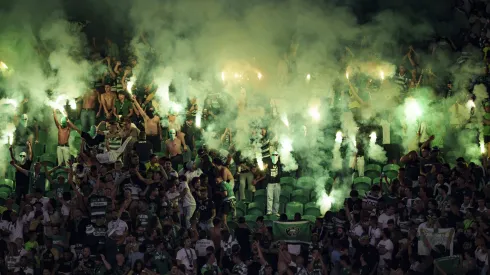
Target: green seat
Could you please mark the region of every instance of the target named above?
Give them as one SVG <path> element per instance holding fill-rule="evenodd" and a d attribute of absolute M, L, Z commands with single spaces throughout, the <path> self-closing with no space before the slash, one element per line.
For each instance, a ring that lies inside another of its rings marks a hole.
<path fill-rule="evenodd" d="M 315 180 L 311 177 L 305 177 L 307 176 L 299 178 L 297 182 L 296 183 L 296 189 L 310 189 L 310 190 L 315 188 Z"/>
<path fill-rule="evenodd" d="M 310 215 L 306 214 L 304 215 L 302 215 L 302 219 L 310 222 L 313 224 L 315 224 L 317 217 L 315 216 Z"/>
<path fill-rule="evenodd" d="M 372 183 L 372 179 L 368 177 L 364 176 L 365 177 L 358 177 L 353 180 L 353 184 L 356 185 L 358 183 L 365 183 L 369 185 L 369 187 Z"/>
<path fill-rule="evenodd" d="M 365 182 L 359 182 L 354 184 L 355 189 L 357 190 L 360 196 L 362 196 L 370 190 L 371 186 L 371 185 Z"/>
<path fill-rule="evenodd" d="M 4 201 L 9 198 L 9 194 L 8 194 L 4 192 L 0 192 L 0 199 L 3 199 Z"/>
<path fill-rule="evenodd" d="M 304 204 L 309 202 L 309 191 L 307 190 L 294 190 L 291 195 L 291 200 L 294 201 Z"/>
<path fill-rule="evenodd" d="M 397 177 L 398 175 L 398 171 L 400 168 L 401 167 L 395 164 L 388 164 L 383 167 L 383 172 L 386 176 L 387 178 L 391 180 Z"/>
<path fill-rule="evenodd" d="M 380 178 L 379 177 L 381 173 L 381 166 L 374 164 L 369 164 L 365 166 L 365 175 L 373 180 L 376 178 Z"/>
<path fill-rule="evenodd" d="M 303 215 L 303 204 L 299 202 L 293 201 L 286 204 L 286 211 L 285 211 L 288 217 L 294 217 L 295 213 L 301 213 L 299 214 Z"/>
<path fill-rule="evenodd" d="M 256 224 L 256 220 L 258 216 L 254 215 L 247 215 L 243 218 L 245 218 L 246 223 L 251 230 L 255 229 L 257 227 Z"/>
<path fill-rule="evenodd" d="M 312 216 L 317 217 L 321 216 L 321 211 L 319 207 L 317 206 L 316 202 L 310 202 L 304 205 L 304 215 L 308 215 Z"/>
<path fill-rule="evenodd" d="M 281 186 L 285 185 L 293 187 L 295 185 L 296 181 L 296 179 L 292 177 L 281 177 L 280 180 Z"/>
<path fill-rule="evenodd" d="M 48 153 L 40 156 L 40 161 L 49 165 L 53 167 L 57 165 L 57 157 L 54 155 Z"/>
<path fill-rule="evenodd" d="M 247 214 L 249 215 L 260 216 L 264 215 L 265 204 L 263 203 L 255 202 L 248 204 Z"/>
<path fill-rule="evenodd" d="M 276 221 L 280 218 L 276 215 L 266 215 L 264 218 L 264 222 L 267 227 L 272 227 L 274 221 Z"/>
<path fill-rule="evenodd" d="M 265 204 L 267 199 L 266 189 L 260 189 L 260 190 L 256 190 L 255 194 L 254 192 L 254 197 L 253 202 L 257 203 L 261 203 Z"/>
<path fill-rule="evenodd" d="M 14 181 L 10 179 L 4 179 L 2 182 L 2 184 L 10 186 L 13 190 L 14 187 Z"/>
<path fill-rule="evenodd" d="M 11 194 L 13 190 L 10 186 L 2 184 L 1 186 L 0 184 L 0 192 L 3 192 L 8 194 L 9 195 Z"/>
<path fill-rule="evenodd" d="M 242 217 L 246 215 L 247 206 L 246 205 L 243 201 L 238 201 L 236 205 L 236 216 L 238 217 Z"/>
<path fill-rule="evenodd" d="M 283 192 L 287 192 L 292 193 L 294 189 L 292 186 L 281 186 L 281 193 Z"/>

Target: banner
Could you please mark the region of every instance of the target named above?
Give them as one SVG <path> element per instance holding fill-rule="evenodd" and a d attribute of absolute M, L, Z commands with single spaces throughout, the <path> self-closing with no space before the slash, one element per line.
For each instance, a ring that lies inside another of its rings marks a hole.
<path fill-rule="evenodd" d="M 274 221 L 272 226 L 273 232 L 274 241 L 284 240 L 287 241 L 294 241 L 311 242 L 311 231 L 310 222 L 308 221 L 288 222 L 284 222 Z"/>
<path fill-rule="evenodd" d="M 439 267 L 446 274 L 457 274 L 458 271 L 462 271 L 461 270 L 460 256 L 447 256 L 449 257 L 444 257 L 436 259 L 434 261 L 435 267 L 434 265 L 434 270 L 433 274 L 436 275 L 441 275 L 444 273 L 440 272 Z M 439 268 L 436 267 L 438 266 Z"/>
<path fill-rule="evenodd" d="M 445 247 L 449 251 L 451 256 L 453 255 L 453 241 L 455 232 L 453 228 L 435 229 L 429 228 L 420 228 L 418 231 L 419 240 L 418 241 L 418 255 L 429 255 L 432 248 L 433 249 L 437 250 L 436 246 L 441 245 Z M 438 252 L 443 253 L 443 250 Z"/>

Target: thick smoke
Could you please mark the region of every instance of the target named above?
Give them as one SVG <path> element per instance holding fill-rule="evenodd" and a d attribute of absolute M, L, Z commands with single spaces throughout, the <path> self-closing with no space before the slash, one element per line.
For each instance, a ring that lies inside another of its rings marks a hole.
<path fill-rule="evenodd" d="M 71 16 L 90 21 L 86 27 L 90 43 L 100 45 L 104 36 L 119 42 L 126 42 L 129 47 L 119 50 L 128 52 L 138 61 L 132 72 L 137 86 L 152 82 L 157 88 L 156 101 L 164 126 L 169 126 L 165 118 L 170 111 L 177 116 L 177 122 L 184 122 L 188 100 L 195 99 L 199 108 L 197 121 L 203 126 L 205 143 L 212 148 L 221 148 L 220 138 L 226 128 L 232 129 L 235 150 L 252 159 L 257 158 L 249 138 L 259 134 L 262 127 L 268 128 L 273 143 L 288 171 L 303 167 L 302 174 L 317 178 L 330 176 L 330 171 L 341 172 L 346 163 L 354 169 L 359 127 L 347 102 L 348 98 L 359 99 L 357 111 L 362 122 L 372 122 L 388 113 L 405 122 L 407 102 L 400 101 L 401 91 L 388 79 L 396 74 L 396 66 L 414 60 L 424 67 L 422 84 L 434 77 L 432 72 L 446 71 L 449 67 L 460 95 L 466 92 L 464 84 L 476 66 L 471 62 L 462 67 L 452 67 L 455 56 L 443 48 L 434 51 L 410 50 L 409 46 L 416 41 L 430 40 L 434 34 L 443 31 L 449 36 L 460 29 L 460 25 L 444 15 L 451 6 L 445 1 L 378 1 L 374 10 L 371 3 L 344 1 L 255 1 L 193 0 L 85 1 L 79 3 L 51 0 L 43 3 L 43 8 L 38 10 L 33 0 L 19 0 L 6 7 L 0 15 L 5 24 L 0 27 L 0 59 L 13 68 L 13 73 L 1 83 L 6 95 L 19 101 L 26 97 L 30 98 L 29 110 L 41 121 L 39 110 L 46 109 L 46 103 L 65 93 L 70 99 L 79 96 L 96 81 L 104 67 L 98 60 L 86 61 L 90 51 L 88 42 L 80 33 L 80 26 L 66 20 Z M 450 105 L 420 92 L 413 95 L 422 110 L 420 117 L 400 125 L 392 123 L 393 132 L 398 133 L 406 150 L 416 149 L 419 139 L 431 135 L 442 139 L 449 131 L 438 123 L 450 114 Z M 366 142 L 368 158 L 384 162 L 386 157 L 380 146 Z M 221 113 L 215 120 L 209 120 L 203 108 L 218 101 Z M 358 88 L 364 77 L 375 89 Z M 343 142 L 335 143 L 337 130 L 343 133 Z M 470 142 L 461 135 L 455 134 L 454 141 Z M 347 153 L 341 153 L 341 147 L 347 147 Z"/>

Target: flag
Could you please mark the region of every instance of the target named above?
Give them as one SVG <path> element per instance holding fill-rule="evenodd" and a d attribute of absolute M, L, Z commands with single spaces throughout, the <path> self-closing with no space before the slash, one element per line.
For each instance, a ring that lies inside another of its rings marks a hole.
<path fill-rule="evenodd" d="M 273 221 L 273 231 L 274 241 L 284 240 L 285 241 L 294 241 L 311 242 L 311 229 L 309 221 L 285 222 Z"/>
<path fill-rule="evenodd" d="M 453 241 L 455 232 L 454 228 L 441 228 L 437 229 L 427 228 L 419 228 L 418 233 L 419 238 L 418 243 L 418 255 L 430 255 L 431 248 L 437 251 L 439 248 L 435 246 L 441 246 L 445 247 L 446 251 L 450 251 L 450 255 L 453 256 Z M 444 253 L 444 251 L 438 251 L 440 253 Z"/>

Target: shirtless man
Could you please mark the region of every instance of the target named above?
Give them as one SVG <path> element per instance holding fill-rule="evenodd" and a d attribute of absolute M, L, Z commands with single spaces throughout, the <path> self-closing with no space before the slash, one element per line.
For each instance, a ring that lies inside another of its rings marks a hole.
<path fill-rule="evenodd" d="M 133 96 L 133 100 L 134 104 L 144 120 L 144 125 L 146 136 L 147 141 L 153 145 L 153 152 L 160 152 L 161 150 L 162 133 L 160 123 L 160 117 L 154 114 L 154 110 L 151 106 L 147 112 L 144 111 L 136 99 L 136 96 Z"/>
<path fill-rule="evenodd" d="M 106 120 L 107 119 L 111 119 L 113 115 L 114 111 L 114 107 L 115 103 L 116 95 L 115 91 L 113 91 L 110 85 L 106 84 L 104 87 L 105 89 L 105 93 L 100 96 L 100 105 L 99 110 L 97 116 L 98 118 L 100 115 L 103 108 L 104 111 Z"/>
<path fill-rule="evenodd" d="M 228 182 L 233 188 L 234 186 L 234 178 L 232 174 L 229 169 L 225 166 L 224 165 L 221 159 L 217 158 L 214 158 L 216 159 L 213 159 L 213 165 L 215 166 L 217 174 L 215 175 L 223 177 L 223 181 L 224 181 Z"/>
<path fill-rule="evenodd" d="M 179 170 L 178 166 L 179 164 L 183 165 L 182 147 L 182 143 L 180 139 L 176 138 L 176 131 L 175 129 L 171 129 L 170 128 L 169 133 L 170 138 L 165 141 L 166 150 L 170 159 L 172 164 L 172 168 L 177 171 Z"/>
<path fill-rule="evenodd" d="M 58 129 L 58 139 L 57 154 L 58 164 L 59 166 L 64 165 L 68 165 L 68 164 L 70 157 L 70 151 L 68 142 L 69 140 L 71 128 L 69 127 L 68 120 L 65 116 L 61 120 L 61 124 L 58 120 L 56 114 L 56 110 L 53 109 L 53 116 L 56 126 Z"/>
<path fill-rule="evenodd" d="M 81 121 L 82 131 L 87 132 L 89 131 L 91 126 L 95 125 L 96 111 L 95 113 L 96 102 L 100 100 L 100 96 L 96 90 L 92 88 L 92 90 L 84 95 L 82 99 L 82 106 L 81 115 L 80 117 Z"/>

